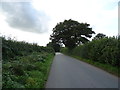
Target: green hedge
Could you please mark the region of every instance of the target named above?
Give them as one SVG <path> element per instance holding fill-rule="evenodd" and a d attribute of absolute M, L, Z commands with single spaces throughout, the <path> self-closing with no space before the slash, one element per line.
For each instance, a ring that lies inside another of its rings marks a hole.
<path fill-rule="evenodd" d="M 103 63 L 109 64 L 113 66 L 117 66 L 119 65 L 120 55 L 119 57 L 120 49 L 120 38 L 118 39 L 114 37 L 106 37 L 104 38 L 99 39 L 97 40 L 93 40 L 89 42 L 84 44 L 77 47 L 72 50 L 68 50 L 67 48 L 63 48 L 61 51 L 65 53 L 77 56 L 80 56 L 81 58 L 93 60 L 93 61 Z"/>
<path fill-rule="evenodd" d="M 48 76 L 48 74 L 53 58 L 55 54 L 54 50 L 52 48 L 48 47 L 46 47 L 40 46 L 36 44 L 32 44 L 25 42 L 20 42 L 13 40 L 9 38 L 10 39 L 5 39 L 5 37 L 1 37 L 2 39 L 2 61 L 3 59 L 2 66 L 2 88 L 44 88 L 45 86 L 46 81 Z"/>
<path fill-rule="evenodd" d="M 10 39 L 12 38 L 7 39 L 9 40 L 5 39 L 5 37 L 1 37 L 0 38 L 2 38 L 2 57 L 3 61 L 9 60 L 12 59 L 13 61 L 14 57 L 19 56 L 25 56 L 31 54 L 33 52 L 42 52 L 55 53 L 53 49 L 49 47 L 45 47 L 37 45 L 38 44 L 23 42 L 25 41 L 20 42 Z"/>

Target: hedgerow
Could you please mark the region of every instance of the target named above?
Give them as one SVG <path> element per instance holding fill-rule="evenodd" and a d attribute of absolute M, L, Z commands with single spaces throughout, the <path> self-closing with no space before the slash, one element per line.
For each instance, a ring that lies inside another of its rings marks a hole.
<path fill-rule="evenodd" d="M 21 42 L 16 41 L 12 39 L 6 39 L 5 37 L 1 37 L 2 39 L 2 88 L 43 88 L 45 87 L 45 83 L 47 79 L 48 74 L 51 63 L 52 63 L 53 57 L 55 53 L 53 49 L 49 47 L 46 47 L 40 46 L 36 44 L 31 44 L 23 41 Z"/>
<path fill-rule="evenodd" d="M 119 54 L 120 52 L 120 37 L 119 39 L 116 37 L 104 37 L 106 38 L 96 39 L 98 40 L 93 40 L 89 42 L 82 45 L 78 46 L 72 50 L 68 50 L 67 48 L 63 48 L 61 51 L 65 53 L 77 56 L 80 56 L 82 58 L 89 59 L 93 61 L 102 63 L 107 64 L 109 64 L 113 66 L 119 66 L 119 62 L 120 58 Z"/>

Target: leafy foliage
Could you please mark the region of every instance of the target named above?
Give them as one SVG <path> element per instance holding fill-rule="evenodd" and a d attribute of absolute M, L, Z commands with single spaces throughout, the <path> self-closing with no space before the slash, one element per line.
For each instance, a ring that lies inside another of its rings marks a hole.
<path fill-rule="evenodd" d="M 105 38 L 106 36 L 106 35 L 102 33 L 98 33 L 94 38 L 95 40 L 98 39 Z"/>
<path fill-rule="evenodd" d="M 61 48 L 60 44 L 57 44 L 53 42 L 49 42 L 47 45 L 47 47 L 52 47 L 53 48 L 55 52 L 60 52 L 60 48 Z"/>
<path fill-rule="evenodd" d="M 53 53 L 54 51 L 52 48 L 48 47 L 46 47 L 40 46 L 34 43 L 33 44 L 31 43 L 32 44 L 23 41 L 21 42 L 16 41 L 11 39 L 11 38 L 7 40 L 6 41 L 5 37 L 1 37 L 2 39 L 2 55 L 4 62 L 5 60 L 9 60 L 13 59 L 11 60 L 15 59 L 16 56 L 25 56 L 31 54 L 33 52 L 44 52 Z"/>
<path fill-rule="evenodd" d="M 53 49 L 49 47 L 45 47 L 39 46 L 36 44 L 31 44 L 24 42 L 18 42 L 11 39 L 6 40 L 4 37 L 1 37 L 3 42 L 2 44 L 3 54 L 2 52 L 3 58 L 2 75 L 3 75 L 2 80 L 2 84 L 3 88 L 44 88 L 45 83 L 47 78 L 48 72 L 53 59 L 53 57 L 55 53 Z"/>
<path fill-rule="evenodd" d="M 63 49 L 62 52 L 64 52 L 68 53 L 72 55 L 80 56 L 82 58 L 93 60 L 94 62 L 98 62 L 111 65 L 113 66 L 117 66 L 118 68 L 120 59 L 119 56 L 120 48 L 118 46 L 120 43 L 119 41 L 118 43 L 118 38 L 112 37 L 106 37 L 104 38 L 103 38 L 95 40 L 92 41 L 84 44 L 77 47 L 71 51 L 66 49 Z"/>
<path fill-rule="evenodd" d="M 53 32 L 50 39 L 56 43 L 58 44 L 62 43 L 67 47 L 70 49 L 71 49 L 82 43 L 84 43 L 88 41 L 90 41 L 86 38 L 90 38 L 93 36 L 91 35 L 95 33 L 95 32 L 91 30 L 93 29 L 89 27 L 90 25 L 86 23 L 80 23 L 76 21 L 70 19 L 68 20 L 63 21 L 65 22 L 61 22 L 54 27 L 56 28 L 53 28 Z"/>

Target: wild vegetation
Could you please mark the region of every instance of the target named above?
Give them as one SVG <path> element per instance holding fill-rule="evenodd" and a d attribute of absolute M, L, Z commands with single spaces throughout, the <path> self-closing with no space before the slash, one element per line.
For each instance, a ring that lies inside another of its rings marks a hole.
<path fill-rule="evenodd" d="M 47 45 L 47 47 L 52 47 L 53 48 L 55 52 L 60 52 L 61 45 L 60 47 L 60 45 L 55 43 L 49 42 Z"/>
<path fill-rule="evenodd" d="M 32 44 L 25 42 L 19 42 L 12 39 L 11 38 L 7 39 L 5 37 L 1 37 L 2 39 L 2 64 L 3 62 L 2 69 L 2 79 L 3 79 L 2 83 L 2 87 L 5 88 L 44 88 L 45 86 L 46 81 L 48 76 L 49 69 L 53 59 L 54 55 L 55 54 L 53 49 L 49 47 L 46 47 L 40 46 L 36 44 Z"/>
<path fill-rule="evenodd" d="M 66 54 L 74 57 L 87 62 L 94 65 L 106 70 L 109 72 L 110 72 L 118 76 L 118 72 L 120 57 L 119 55 L 120 51 L 120 38 L 114 37 L 107 37 L 103 35 L 102 39 L 100 36 L 99 38 L 97 37 L 99 34 L 91 41 L 86 43 L 78 46 L 71 50 L 67 49 L 69 48 L 64 48 L 60 51 Z M 119 73 L 120 75 L 120 72 Z"/>
<path fill-rule="evenodd" d="M 54 47 L 56 43 L 58 47 L 58 45 L 59 43 L 60 47 L 62 42 L 65 46 L 66 47 L 70 49 L 74 48 L 80 44 L 83 43 L 90 41 L 87 39 L 92 37 L 92 34 L 96 34 L 95 33 L 90 26 L 90 24 L 84 23 L 80 23 L 77 21 L 69 19 L 70 20 L 64 20 L 64 22 L 61 22 L 56 25 L 54 29 L 53 27 L 53 32 L 50 37 L 51 41 Z"/>
<path fill-rule="evenodd" d="M 63 43 L 65 46 L 65 48 L 62 48 L 61 51 L 63 53 L 72 56 L 81 60 L 83 60 L 89 63 L 93 64 L 106 70 L 117 75 L 118 75 L 119 66 L 120 56 L 119 57 L 120 49 L 120 37 L 108 37 L 104 34 L 100 33 L 97 34 L 92 41 L 88 41 L 90 40 L 87 38 L 91 38 L 93 33 L 94 35 L 95 33 L 90 26 L 90 24 L 84 23 L 80 23 L 77 21 L 69 19 L 70 20 L 66 20 L 63 22 L 58 23 L 55 27 L 54 29 L 53 27 L 53 32 L 50 37 L 51 41 L 52 42 L 48 43 L 48 46 L 54 47 L 55 50 L 58 50 L 55 48 L 59 47 L 60 48 Z"/>
<path fill-rule="evenodd" d="M 3 88 L 43 88 L 45 87 L 45 83 L 47 79 L 49 70 L 56 50 L 57 53 L 61 49 L 61 51 L 62 53 L 66 54 L 84 61 L 89 63 L 106 70 L 116 75 L 120 76 L 119 66 L 120 56 L 119 57 L 120 49 L 120 37 L 108 37 L 105 35 L 100 33 L 96 35 L 92 41 L 89 41 L 89 40 L 95 32 L 90 28 L 90 24 L 84 23 L 80 23 L 76 21 L 69 19 L 71 20 L 66 20 L 63 22 L 58 23 L 53 29 L 53 33 L 50 37 L 51 41 L 47 45 L 47 47 L 40 46 L 34 43 L 32 44 L 23 41 L 21 42 L 16 41 L 10 38 L 8 39 L 4 38 L 6 37 L 1 37 L 2 39 L 2 55 L 3 71 L 2 69 L 3 80 L 2 85 L 3 83 Z M 62 43 L 66 46 L 62 49 L 61 48 Z"/>

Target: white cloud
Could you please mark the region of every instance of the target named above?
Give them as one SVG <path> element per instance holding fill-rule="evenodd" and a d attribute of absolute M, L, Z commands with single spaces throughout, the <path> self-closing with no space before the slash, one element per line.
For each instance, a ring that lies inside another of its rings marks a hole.
<path fill-rule="evenodd" d="M 27 12 L 32 10 L 28 10 L 28 9 L 32 9 L 35 10 L 36 13 L 40 11 L 40 12 L 44 12 L 46 15 L 50 17 L 49 20 L 44 17 L 44 13 L 42 16 L 45 18 L 40 18 L 43 26 L 46 25 L 45 29 L 46 28 L 48 28 L 48 32 L 45 33 L 47 34 L 34 34 L 27 32 L 19 31 L 19 33 L 17 29 L 10 28 L 8 25 L 9 29 L 9 33 L 13 31 L 13 36 L 15 35 L 17 36 L 19 40 L 26 40 L 30 42 L 36 41 L 37 42 L 40 44 L 45 46 L 49 41 L 49 36 L 52 32 L 52 30 L 58 22 L 64 21 L 64 19 L 72 19 L 81 22 L 86 22 L 90 24 L 93 29 L 96 33 L 103 33 L 109 36 L 117 35 L 118 33 L 118 0 L 33 0 L 32 5 L 34 6 L 26 9 Z M 39 16 L 38 14 L 34 15 L 34 13 L 31 13 L 32 18 L 38 17 Z M 3 28 L 5 33 L 7 33 L 8 31 L 5 31 L 5 23 L 6 23 L 3 19 L 4 23 Z M 32 26 L 32 22 L 29 22 L 28 25 L 30 24 L 32 27 L 34 24 Z M 28 17 L 25 16 L 25 21 Z M 49 21 L 47 26 L 46 24 L 47 20 L 48 22 Z M 17 12 L 18 17 L 19 16 L 18 14 L 21 12 Z M 31 19 L 27 20 L 30 21 Z M 36 19 L 33 19 L 33 20 L 34 21 Z M 35 28 L 31 29 L 34 30 Z M 21 36 L 19 35 L 20 33 L 21 35 Z M 15 9 L 16 10 L 19 8 Z M 43 21 L 45 22 L 42 22 Z"/>
<path fill-rule="evenodd" d="M 33 4 L 35 8 L 45 11 L 52 19 L 51 22 L 52 24 L 56 25 L 56 23 L 63 21 L 65 19 L 71 19 L 69 18 L 76 20 L 80 22 L 86 22 L 90 24 L 93 28 L 93 30 L 97 33 L 101 32 L 108 35 L 113 36 L 113 35 L 117 35 L 118 32 L 117 27 L 117 20 L 118 14 L 117 10 L 118 0 L 86 0 L 39 0 L 41 1 L 35 0 Z M 51 29 L 53 28 L 52 26 Z"/>
<path fill-rule="evenodd" d="M 32 6 L 30 2 L 2 2 L 2 9 L 3 13 L 6 17 L 6 21 L 11 27 L 19 29 L 25 31 L 39 33 L 44 32 L 48 29 L 46 28 L 47 26 L 48 18 L 44 12 L 39 12 L 35 9 Z"/>

